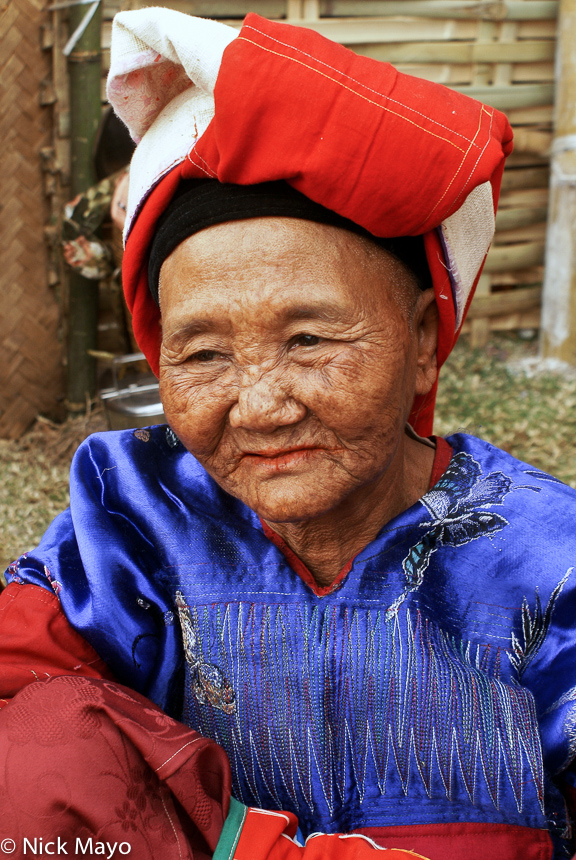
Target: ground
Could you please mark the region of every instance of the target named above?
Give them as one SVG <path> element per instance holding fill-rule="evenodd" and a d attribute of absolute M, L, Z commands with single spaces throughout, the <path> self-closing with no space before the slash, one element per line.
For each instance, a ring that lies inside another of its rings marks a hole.
<path fill-rule="evenodd" d="M 441 436 L 462 430 L 480 436 L 516 456 L 576 487 L 576 374 L 526 376 L 515 369 L 518 363 L 536 354 L 536 345 L 512 334 L 493 336 L 487 348 L 471 351 L 465 338 L 461 339 L 441 374 L 434 431 Z M 88 419 L 80 418 L 59 426 L 40 418 L 29 433 L 17 442 L 0 440 L 0 522 L 4 523 L 0 537 L 0 570 L 21 553 L 35 546 L 49 523 L 68 503 L 68 475 L 70 460 L 77 446 L 88 433 L 106 428 L 102 412 L 96 411 Z"/>

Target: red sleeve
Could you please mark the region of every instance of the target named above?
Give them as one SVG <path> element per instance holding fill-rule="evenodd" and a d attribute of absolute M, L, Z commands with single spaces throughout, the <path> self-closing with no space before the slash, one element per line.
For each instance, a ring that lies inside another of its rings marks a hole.
<path fill-rule="evenodd" d="M 57 596 L 36 585 L 12 583 L 0 593 L 0 708 L 21 689 L 34 681 L 57 675 L 79 675 L 86 677 L 114 680 L 114 676 L 92 647 L 71 627 L 62 609 Z"/>

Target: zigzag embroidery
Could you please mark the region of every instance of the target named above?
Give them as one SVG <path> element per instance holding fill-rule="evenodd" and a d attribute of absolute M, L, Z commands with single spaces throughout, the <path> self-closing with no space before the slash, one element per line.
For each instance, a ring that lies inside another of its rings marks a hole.
<path fill-rule="evenodd" d="M 186 722 L 221 744 L 229 753 L 236 796 L 246 804 L 312 812 L 322 800 L 330 813 L 354 791 L 361 806 L 368 786 L 376 786 L 386 796 L 392 777 L 406 796 L 423 789 L 427 797 L 453 799 L 463 790 L 474 805 L 482 792 L 498 810 L 505 795 L 521 813 L 527 791 L 543 809 L 543 767 L 533 696 L 518 684 L 507 684 L 486 670 L 487 650 L 479 647 L 473 660 L 469 644 L 457 642 L 417 612 L 407 610 L 387 623 L 385 611 L 281 605 L 276 607 L 242 604 L 190 610 L 200 652 L 219 667 L 235 692 L 236 712 L 226 714 L 211 702 L 188 696 Z"/>

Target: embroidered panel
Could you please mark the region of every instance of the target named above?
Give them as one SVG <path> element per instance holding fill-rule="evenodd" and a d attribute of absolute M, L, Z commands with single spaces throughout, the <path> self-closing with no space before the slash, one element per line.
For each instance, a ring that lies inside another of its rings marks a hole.
<path fill-rule="evenodd" d="M 500 820 L 504 813 L 507 821 L 542 826 L 544 779 L 536 712 L 531 694 L 516 683 L 502 681 L 496 668 L 485 667 L 486 649 L 472 649 L 449 636 L 416 610 L 408 608 L 387 620 L 387 612 L 331 606 L 236 604 L 188 607 L 181 591 L 176 598 L 182 628 L 187 664 L 185 720 L 202 733 L 217 740 L 231 756 L 235 795 L 247 805 L 287 809 L 324 830 L 365 826 L 398 815 L 398 803 L 418 798 L 427 820 L 442 820 L 453 802 L 464 803 L 472 820 Z M 410 802 L 412 820 L 418 813 Z"/>

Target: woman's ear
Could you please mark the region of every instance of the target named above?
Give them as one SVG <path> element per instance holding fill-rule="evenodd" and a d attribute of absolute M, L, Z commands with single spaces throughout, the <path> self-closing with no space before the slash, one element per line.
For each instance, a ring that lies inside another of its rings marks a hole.
<path fill-rule="evenodd" d="M 437 359 L 438 325 L 439 319 L 438 310 L 433 289 L 428 289 L 420 295 L 414 315 L 414 323 L 417 340 L 417 367 L 415 383 L 415 394 L 420 395 L 425 395 L 431 390 L 437 378 Z"/>

